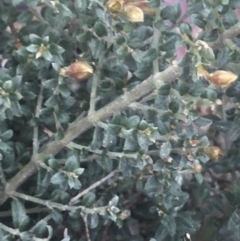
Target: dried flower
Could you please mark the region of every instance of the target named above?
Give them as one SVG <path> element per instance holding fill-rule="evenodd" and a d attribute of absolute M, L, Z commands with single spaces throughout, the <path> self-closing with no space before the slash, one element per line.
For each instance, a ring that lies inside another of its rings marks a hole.
<path fill-rule="evenodd" d="M 36 59 L 41 58 L 39 57 L 43 56 L 43 54 L 46 48 L 45 47 L 42 43 L 41 45 L 35 56 Z"/>
<path fill-rule="evenodd" d="M 197 44 L 195 45 L 199 47 L 198 48 L 199 50 L 203 48 L 210 48 L 207 42 L 201 40 L 197 40 L 195 44 Z"/>
<path fill-rule="evenodd" d="M 208 73 L 203 67 L 204 66 L 200 65 L 197 68 L 197 72 L 199 77 L 203 76 L 205 78 L 212 84 L 219 87 L 226 87 L 233 83 L 233 82 L 237 80 L 238 76 L 233 73 L 229 71 L 219 70 L 212 73 Z"/>
<path fill-rule="evenodd" d="M 207 79 L 210 83 L 215 85 L 217 86 L 224 87 L 228 86 L 233 83 L 233 82 L 237 80 L 238 76 L 231 72 L 227 71 L 226 71 L 221 70 L 217 71 L 208 75 L 207 78 Z"/>
<path fill-rule="evenodd" d="M 20 40 L 17 40 L 15 43 L 15 48 L 18 49 L 22 46 L 22 44 Z"/>
<path fill-rule="evenodd" d="M 202 166 L 199 164 L 195 164 L 193 167 L 193 171 L 196 173 L 200 173 L 202 170 Z"/>
<path fill-rule="evenodd" d="M 123 13 L 129 21 L 134 22 L 143 22 L 144 20 L 144 14 L 142 10 L 138 7 L 131 5 L 128 5 L 124 6 L 124 8 Z"/>
<path fill-rule="evenodd" d="M 202 56 L 207 59 L 211 61 L 215 60 L 215 55 L 213 49 L 211 48 L 210 47 L 206 42 L 201 40 L 197 40 L 195 44 L 197 47 L 198 51 L 200 51 L 201 55 Z"/>
<path fill-rule="evenodd" d="M 148 7 L 148 1 L 142 1 L 138 2 L 132 2 L 131 5 L 133 5 L 139 8 L 146 14 L 148 14 L 154 16 L 156 14 L 156 10 L 157 9 Z"/>
<path fill-rule="evenodd" d="M 123 9 L 123 4 L 125 3 L 121 0 L 109 0 L 106 5 L 108 9 L 112 14 L 116 14 L 120 13 Z"/>
<path fill-rule="evenodd" d="M 214 161 L 217 161 L 223 154 L 220 148 L 216 146 L 212 146 L 210 147 L 205 147 L 201 148 L 201 150 L 199 151 L 201 151 L 208 156 L 210 156 L 208 157 Z"/>
<path fill-rule="evenodd" d="M 91 76 L 93 73 L 93 68 L 88 64 L 86 62 L 78 61 L 73 63 L 66 68 L 64 68 L 60 69 L 60 73 L 59 74 L 63 76 L 68 76 L 74 79 L 79 81 L 84 80 Z"/>

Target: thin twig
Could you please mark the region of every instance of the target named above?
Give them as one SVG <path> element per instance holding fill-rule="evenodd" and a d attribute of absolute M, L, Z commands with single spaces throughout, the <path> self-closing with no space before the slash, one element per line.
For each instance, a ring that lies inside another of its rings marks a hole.
<path fill-rule="evenodd" d="M 49 209 L 53 209 L 55 208 L 62 211 L 72 211 L 79 210 L 84 213 L 96 214 L 97 213 L 102 212 L 103 208 L 104 210 L 108 207 L 106 206 L 100 207 L 88 208 L 84 206 L 75 206 L 65 205 L 47 200 L 42 200 L 42 199 L 31 196 L 21 193 L 17 192 L 13 192 L 11 195 L 11 197 L 20 198 L 24 200 L 39 204 L 49 208 Z"/>
<path fill-rule="evenodd" d="M 87 218 L 87 214 L 85 214 L 81 213 L 81 215 L 83 219 L 85 227 L 86 237 L 87 237 L 87 241 L 91 241 L 90 234 L 88 227 Z"/>
<path fill-rule="evenodd" d="M 94 189 L 105 182 L 106 181 L 112 177 L 117 173 L 116 169 L 115 171 L 113 171 L 106 176 L 100 180 L 96 182 L 90 186 L 86 189 L 81 192 L 77 195 L 71 199 L 69 204 L 72 205 L 73 205 L 79 202 L 79 198 L 81 197 L 90 191 Z"/>
<path fill-rule="evenodd" d="M 106 152 L 106 155 L 111 158 L 120 158 L 124 157 L 137 159 L 139 157 L 139 153 L 137 152 L 132 153 L 116 152 L 108 152 L 110 151 Z M 73 148 L 81 150 L 85 149 L 86 150 L 93 153 L 100 155 L 101 155 L 105 152 L 102 150 L 92 150 L 90 146 L 86 146 L 82 145 L 72 142 L 71 142 L 66 146 L 71 149 Z"/>
<path fill-rule="evenodd" d="M 48 208 L 36 207 L 35 208 L 27 209 L 26 208 L 26 213 L 28 214 L 39 213 L 48 212 L 49 210 Z M 6 211 L 0 212 L 0 218 L 11 216 L 12 216 L 12 211 L 10 210 L 11 211 Z"/>
<path fill-rule="evenodd" d="M 138 109 L 146 111 L 151 110 L 159 114 L 159 115 L 163 115 L 169 112 L 168 110 L 162 110 L 149 106 L 147 106 L 143 104 L 136 102 L 135 102 L 131 104 L 130 107 L 130 108 L 134 109 Z"/>
<path fill-rule="evenodd" d="M 154 26 L 161 18 L 160 11 L 161 13 L 161 10 L 159 6 L 157 9 L 156 7 L 156 15 L 155 20 L 153 24 L 153 28 L 154 30 L 153 35 L 152 48 L 154 48 L 158 54 L 159 43 L 159 39 L 161 35 L 160 30 Z M 159 70 L 158 55 L 153 61 L 153 73 L 155 74 L 159 72 Z"/>
<path fill-rule="evenodd" d="M 7 226 L 2 223 L 0 223 L 0 229 L 1 229 L 15 236 L 19 236 L 20 232 L 16 229 L 11 228 Z"/>
<path fill-rule="evenodd" d="M 0 193 L 3 189 L 3 192 L 5 190 L 6 182 L 5 176 L 3 171 L 1 163 L 0 164 Z"/>
<path fill-rule="evenodd" d="M 37 155 L 39 148 L 39 144 L 38 135 L 39 129 L 37 125 L 35 128 L 34 126 L 33 135 L 33 158 Z M 38 97 L 35 116 L 37 118 L 39 118 L 41 110 L 43 99 L 43 86 L 41 83 L 40 90 Z"/>
<path fill-rule="evenodd" d="M 43 24 L 45 24 L 49 26 L 49 24 L 41 15 L 37 10 L 33 8 L 29 8 L 29 9 L 34 16 Z"/>
<path fill-rule="evenodd" d="M 106 52 L 104 52 L 98 62 L 98 63 L 97 67 L 96 72 L 93 76 L 92 87 L 91 86 L 90 102 L 90 106 L 88 115 L 93 115 L 95 112 L 97 97 L 96 98 L 97 93 L 98 79 L 100 75 L 101 74 L 99 74 L 102 68 L 103 62 L 104 64 L 105 53 Z"/>

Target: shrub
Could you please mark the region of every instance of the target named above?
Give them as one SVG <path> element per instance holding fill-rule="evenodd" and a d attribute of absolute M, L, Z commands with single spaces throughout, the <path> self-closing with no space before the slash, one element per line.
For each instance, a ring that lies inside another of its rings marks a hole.
<path fill-rule="evenodd" d="M 72 1 L 60 0 L 0 0 L 0 53 L 1 57 L 0 82 L 0 207 L 0 240 L 51 240 L 94 241 L 107 240 L 162 241 L 188 239 L 195 241 L 236 240 L 240 238 L 239 217 L 240 213 L 238 207 L 240 198 L 239 159 L 239 102 L 240 86 L 238 76 L 240 72 L 239 63 L 240 43 L 239 0 L 212 1 L 208 0 L 170 1 L 151 0 L 147 1 L 127 0 L 76 0 Z"/>

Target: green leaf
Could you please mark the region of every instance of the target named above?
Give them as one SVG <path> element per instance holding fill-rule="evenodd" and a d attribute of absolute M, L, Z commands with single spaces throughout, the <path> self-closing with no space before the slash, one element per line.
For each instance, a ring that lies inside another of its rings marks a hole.
<path fill-rule="evenodd" d="M 149 0 L 148 5 L 150 8 L 155 8 L 160 7 L 160 3 L 162 3 L 158 0 Z"/>
<path fill-rule="evenodd" d="M 128 47 L 124 45 L 120 46 L 118 49 L 117 47 L 116 54 L 120 57 L 125 57 L 128 53 Z"/>
<path fill-rule="evenodd" d="M 84 11 L 87 9 L 88 5 L 88 1 L 86 0 L 75 0 L 74 3 L 75 6 L 77 10 Z"/>
<path fill-rule="evenodd" d="M 44 81 L 43 80 L 42 84 L 44 87 L 44 88 L 52 90 L 53 89 L 57 87 L 58 83 L 59 82 L 55 79 L 49 79 Z"/>
<path fill-rule="evenodd" d="M 218 29 L 214 29 L 208 32 L 204 35 L 203 40 L 207 42 L 212 42 L 217 40 L 218 38 Z"/>
<path fill-rule="evenodd" d="M 13 86 L 13 84 L 11 80 L 8 80 L 4 82 L 3 87 L 4 90 L 9 92 L 9 90 L 10 92 Z"/>
<path fill-rule="evenodd" d="M 79 168 L 79 163 L 76 156 L 75 155 L 71 155 L 66 161 L 65 166 L 64 170 L 65 168 L 65 170 L 70 172 L 74 172 L 74 170 Z"/>
<path fill-rule="evenodd" d="M 52 55 L 48 49 L 45 49 L 43 53 L 43 56 L 46 60 L 51 61 L 53 60 L 53 56 Z"/>
<path fill-rule="evenodd" d="M 116 195 L 114 195 L 114 197 L 110 200 L 108 205 L 111 206 L 117 206 L 119 199 L 120 198 Z"/>
<path fill-rule="evenodd" d="M 204 28 L 206 24 L 206 20 L 204 20 L 203 16 L 199 14 L 192 14 L 190 17 L 190 19 L 191 23 L 192 23 L 198 26 L 198 27 L 203 29 Z"/>
<path fill-rule="evenodd" d="M 181 6 L 179 2 L 176 3 L 172 5 L 169 5 L 162 9 L 161 14 L 162 19 L 166 20 L 169 19 L 172 23 L 176 23 L 177 19 L 180 17 L 181 13 Z"/>
<path fill-rule="evenodd" d="M 44 220 L 40 220 L 34 227 L 33 232 L 36 236 L 40 236 L 46 232 L 47 228 L 47 222 Z"/>
<path fill-rule="evenodd" d="M 168 157 L 170 155 L 172 148 L 171 144 L 169 143 L 171 142 L 166 142 L 162 144 L 160 149 L 160 153 L 159 153 L 161 158 L 163 159 Z"/>
<path fill-rule="evenodd" d="M 163 190 L 159 182 L 156 177 L 152 176 L 149 178 L 148 178 L 147 182 L 145 184 L 144 189 L 148 192 L 148 196 L 149 195 L 159 194 L 162 193 Z"/>
<path fill-rule="evenodd" d="M 30 41 L 32 44 L 40 46 L 42 42 L 42 39 L 38 36 L 35 34 L 30 34 L 29 37 Z"/>
<path fill-rule="evenodd" d="M 51 96 L 45 103 L 44 102 L 45 106 L 49 107 L 53 107 L 57 106 L 58 102 L 58 97 L 55 95 Z"/>
<path fill-rule="evenodd" d="M 107 31 L 103 23 L 99 22 L 96 22 L 94 26 L 95 31 L 96 33 L 99 37 L 103 37 L 103 36 L 107 35 Z"/>
<path fill-rule="evenodd" d="M 29 232 L 21 232 L 20 235 L 19 235 L 22 241 L 32 241 L 33 239 L 33 235 Z"/>
<path fill-rule="evenodd" d="M 171 235 L 169 236 L 174 236 L 176 232 L 176 227 L 177 229 L 175 219 L 173 216 L 168 215 L 164 215 L 161 221 L 161 222 L 164 227 L 168 232 Z"/>
<path fill-rule="evenodd" d="M 240 210 L 238 209 L 236 209 L 231 216 L 229 220 L 227 225 L 230 230 L 234 230 L 235 229 L 239 230 L 240 228 Z"/>
<path fill-rule="evenodd" d="M 65 4 L 59 3 L 58 2 L 57 7 L 59 11 L 59 15 L 62 17 L 66 17 L 73 18 L 74 16 L 74 15 L 71 10 L 67 7 L 66 6 Z"/>
<path fill-rule="evenodd" d="M 161 51 L 165 51 L 168 52 L 170 50 L 175 49 L 175 46 L 177 39 L 175 35 L 172 36 L 164 43 L 159 46 L 159 48 Z"/>
<path fill-rule="evenodd" d="M 10 138 L 11 140 L 11 138 L 13 135 L 13 131 L 11 130 L 9 130 L 7 131 L 2 134 L 1 133 L 0 139 L 3 141 L 8 141 Z"/>
<path fill-rule="evenodd" d="M 61 184 L 67 181 L 67 180 L 66 176 L 61 172 L 57 172 L 59 173 L 55 173 L 51 178 L 51 180 L 50 180 L 52 184 L 59 185 L 63 185 Z"/>
<path fill-rule="evenodd" d="M 172 100 L 169 104 L 169 108 L 172 112 L 173 113 L 177 113 L 179 109 L 179 102 L 178 102 L 174 100 Z"/>
<path fill-rule="evenodd" d="M 22 4 L 22 0 L 13 0 L 11 1 L 14 6 L 16 6 L 20 4 L 21 2 Z"/>
<path fill-rule="evenodd" d="M 117 137 L 115 134 L 112 134 L 107 131 L 105 131 L 104 134 L 102 145 L 103 147 L 107 148 L 114 147 L 116 145 Z"/>
<path fill-rule="evenodd" d="M 133 116 L 132 116 L 127 120 L 126 125 L 125 125 L 127 129 L 129 129 L 136 128 L 139 124 L 141 120 L 139 116 L 135 115 Z"/>
<path fill-rule="evenodd" d="M 120 45 L 124 44 L 126 40 L 124 36 L 120 35 L 119 34 L 116 38 L 116 42 L 119 46 Z M 125 45 L 125 47 L 126 47 L 126 46 Z M 127 52 L 127 51 L 126 50 L 126 52 Z"/>
<path fill-rule="evenodd" d="M 26 211 L 24 206 L 22 202 L 17 199 L 13 199 L 15 200 L 12 200 L 11 204 L 12 216 L 14 227 L 20 229 L 25 228 L 28 224 L 30 220 L 28 216 L 26 215 Z"/>
<path fill-rule="evenodd" d="M 58 224 L 61 224 L 63 221 L 63 216 L 59 210 L 53 209 L 52 209 L 50 213 L 51 218 Z"/>
<path fill-rule="evenodd" d="M 147 134 L 142 133 L 138 133 L 137 136 L 138 145 L 139 145 L 141 149 L 145 152 L 148 150 L 148 146 L 152 144 L 151 142 L 146 135 Z"/>
<path fill-rule="evenodd" d="M 218 50 L 217 59 L 216 59 L 219 70 L 220 69 L 224 67 L 225 67 L 225 66 L 230 60 L 230 54 L 227 48 L 222 48 Z"/>
<path fill-rule="evenodd" d="M 105 46 L 104 42 L 96 39 L 91 39 L 90 43 L 89 41 L 89 46 L 91 50 L 92 55 L 94 59 L 99 59 L 101 57 L 105 50 Z"/>
<path fill-rule="evenodd" d="M 98 214 L 90 214 L 87 216 L 87 220 L 89 228 L 93 229 L 97 227 L 99 223 L 99 219 Z"/>
<path fill-rule="evenodd" d="M 24 23 L 30 22 L 32 20 L 33 16 L 32 12 L 28 11 L 24 11 L 20 13 L 17 18 L 17 22 Z"/>
<path fill-rule="evenodd" d="M 86 169 L 82 168 L 78 168 L 73 171 L 76 175 L 80 176 L 84 171 Z"/>
<path fill-rule="evenodd" d="M 139 67 L 134 73 L 135 76 L 141 80 L 144 80 L 150 76 L 152 71 L 152 67 L 148 65 L 144 65 L 144 66 Z"/>
<path fill-rule="evenodd" d="M 184 35 L 185 34 L 189 36 L 190 35 L 191 37 L 192 32 L 192 28 L 190 24 L 188 23 L 181 23 L 180 28 L 181 33 Z"/>
<path fill-rule="evenodd" d="M 65 49 L 60 46 L 56 44 L 52 43 L 49 48 L 49 52 L 50 50 L 51 54 L 56 55 L 60 55 L 65 52 Z"/>
<path fill-rule="evenodd" d="M 68 177 L 68 184 L 70 188 L 70 189 L 74 189 L 79 190 L 81 187 L 82 186 L 80 181 L 76 178 L 74 178 L 70 177 L 69 179 Z"/>
<path fill-rule="evenodd" d="M 99 127 L 98 126 L 94 129 L 93 138 L 91 144 L 91 146 L 90 144 L 92 150 L 94 150 L 98 149 L 102 146 L 103 134 L 103 130 Z"/>
<path fill-rule="evenodd" d="M 165 84 L 161 86 L 158 90 L 158 95 L 167 96 L 171 93 L 170 92 L 171 86 L 167 84 Z"/>
<path fill-rule="evenodd" d="M 66 98 L 70 96 L 71 92 L 68 85 L 66 84 L 62 84 L 58 86 L 59 92 L 60 92 L 62 96 Z"/>
<path fill-rule="evenodd" d="M 84 206 L 89 207 L 94 204 L 95 200 L 96 202 L 96 197 L 95 193 L 91 192 L 89 192 L 85 194 L 82 198 L 82 202 Z"/>
<path fill-rule="evenodd" d="M 196 173 L 195 175 L 196 181 L 197 179 L 198 184 L 202 184 L 203 182 L 203 177 L 201 173 Z"/>
<path fill-rule="evenodd" d="M 36 191 L 38 196 L 40 196 L 45 193 L 49 186 L 51 178 L 51 174 L 48 172 L 46 172 L 44 178 L 42 179 L 40 175 L 39 180 L 37 187 L 37 191 Z"/>

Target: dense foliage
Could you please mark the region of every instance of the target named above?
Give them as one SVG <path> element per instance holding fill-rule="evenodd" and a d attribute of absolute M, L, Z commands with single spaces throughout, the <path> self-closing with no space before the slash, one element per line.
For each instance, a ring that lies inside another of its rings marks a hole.
<path fill-rule="evenodd" d="M 0 0 L 0 212 L 0 237 L 2 241 L 21 240 L 104 241 L 111 240 L 126 241 L 176 241 L 191 235 L 191 241 L 203 241 L 222 240 L 235 241 L 240 239 L 240 181 L 239 177 L 240 159 L 239 139 L 240 133 L 240 83 L 238 77 L 240 73 L 240 0 L 189 0 L 185 1 L 155 0 L 144 1 L 130 0 Z"/>

